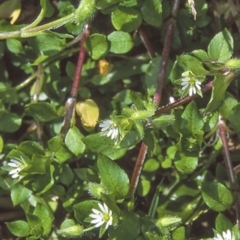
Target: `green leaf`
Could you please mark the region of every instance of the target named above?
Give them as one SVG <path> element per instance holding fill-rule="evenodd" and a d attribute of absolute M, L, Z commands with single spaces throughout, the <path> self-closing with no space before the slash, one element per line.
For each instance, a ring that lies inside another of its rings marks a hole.
<path fill-rule="evenodd" d="M 23 50 L 23 47 L 21 41 L 20 41 L 16 39 L 7 39 L 6 43 L 9 51 L 16 54 L 20 54 Z"/>
<path fill-rule="evenodd" d="M 233 197 L 231 193 L 223 184 L 215 182 L 203 182 L 202 185 L 202 196 L 204 201 L 207 205 L 209 207 L 215 211 L 223 211 L 227 209 L 232 206 L 233 201 Z"/>
<path fill-rule="evenodd" d="M 173 115 L 163 115 L 158 117 L 157 117 L 152 120 L 152 124 L 153 128 L 158 129 L 163 129 L 172 124 L 175 122 L 175 116 Z"/>
<path fill-rule="evenodd" d="M 215 227 L 216 231 L 220 233 L 221 232 L 225 231 L 229 229 L 232 229 L 233 225 L 230 220 L 221 213 L 219 213 L 215 221 Z"/>
<path fill-rule="evenodd" d="M 114 194 L 117 199 L 125 198 L 128 193 L 129 189 L 129 180 L 127 175 L 117 164 L 107 157 L 101 154 L 100 154 L 98 158 L 97 164 L 100 174 L 101 178 L 101 182 L 110 194 Z"/>
<path fill-rule="evenodd" d="M 233 128 L 236 132 L 239 132 L 240 130 L 240 126 L 239 122 L 240 116 L 240 104 L 238 104 L 234 107 L 233 107 L 230 113 L 229 118 L 230 123 Z"/>
<path fill-rule="evenodd" d="M 76 204 L 73 206 L 74 216 L 77 220 L 79 222 L 84 225 L 86 218 L 88 218 L 90 213 L 91 213 L 93 208 L 97 208 L 98 204 L 97 206 L 98 201 L 92 200 L 86 200 Z"/>
<path fill-rule="evenodd" d="M 71 219 L 66 219 L 61 225 L 60 230 L 57 230 L 57 234 L 61 236 L 61 237 L 68 238 L 73 238 L 77 237 L 79 238 L 83 233 L 83 227 L 81 225 L 77 224 Z"/>
<path fill-rule="evenodd" d="M 189 53 L 196 58 L 201 62 L 210 60 L 208 55 L 204 50 L 200 49 L 196 50 L 195 50 Z"/>
<path fill-rule="evenodd" d="M 37 120 L 41 122 L 47 122 L 55 119 L 59 116 L 58 115 L 54 107 L 48 103 L 46 102 L 40 102 L 36 103 L 31 103 L 27 105 L 25 110 L 27 115 L 29 115 L 33 117 Z"/>
<path fill-rule="evenodd" d="M 16 114 L 1 110 L 0 113 L 0 131 L 8 133 L 16 132 L 20 127 L 22 122 L 22 119 L 17 115 Z"/>
<path fill-rule="evenodd" d="M 81 140 L 83 136 L 79 131 L 77 128 L 78 127 L 73 126 L 73 127 L 69 129 L 65 138 L 65 143 L 68 148 L 71 152 L 77 156 L 78 156 L 84 152 L 85 148 L 85 144 Z"/>
<path fill-rule="evenodd" d="M 231 58 L 233 51 L 233 39 L 230 32 L 226 29 L 223 30 L 223 31 L 215 35 L 215 36 L 211 41 L 208 47 L 208 54 L 210 59 L 214 61 L 223 62 L 224 62 Z"/>
<path fill-rule="evenodd" d="M 26 221 L 18 220 L 19 221 L 10 222 L 6 223 L 7 226 L 10 232 L 14 235 L 20 237 L 25 237 L 29 236 L 30 232 L 29 227 Z"/>
<path fill-rule="evenodd" d="M 181 154 L 181 158 L 179 160 L 175 161 L 174 162 L 175 165 L 178 171 L 183 174 L 189 174 L 191 173 L 197 168 L 198 164 L 198 157 L 187 156 L 183 154 Z"/>
<path fill-rule="evenodd" d="M 121 2 L 123 0 L 98 0 L 96 4 L 96 7 L 99 9 L 105 9 L 111 6 Z"/>
<path fill-rule="evenodd" d="M 125 32 L 119 31 L 114 31 L 107 37 L 108 39 L 111 43 L 110 51 L 117 54 L 121 54 L 129 52 L 132 48 L 134 44 L 133 41 L 133 40 L 129 34 Z"/>
<path fill-rule="evenodd" d="M 183 226 L 179 227 L 172 232 L 172 240 L 184 240 L 186 239 L 185 228 L 186 227 Z"/>
<path fill-rule="evenodd" d="M 159 161 L 158 161 L 155 159 L 148 159 L 145 163 L 143 169 L 144 171 L 149 172 L 153 172 L 159 169 L 160 165 Z"/>
<path fill-rule="evenodd" d="M 0 136 L 0 152 L 1 154 L 4 144 L 4 142 L 2 136 Z"/>
<path fill-rule="evenodd" d="M 182 219 L 180 217 L 174 216 L 164 216 L 166 217 L 161 217 L 156 223 L 156 224 L 159 228 L 170 227 L 175 227 L 181 223 Z"/>
<path fill-rule="evenodd" d="M 195 102 L 193 101 L 190 103 L 189 103 L 182 114 L 182 119 L 181 123 L 180 128 L 183 129 L 187 132 L 190 134 L 194 135 L 197 134 L 202 134 L 204 133 L 200 130 L 203 128 L 204 123 L 201 115 Z"/>
<path fill-rule="evenodd" d="M 43 34 L 38 36 L 33 40 L 32 41 L 33 43 L 36 51 L 43 52 L 44 55 L 49 55 L 53 53 L 56 53 L 60 51 L 64 48 L 65 44 L 65 39 L 62 39 L 58 37 L 53 34 L 47 34 L 43 35 Z"/>
<path fill-rule="evenodd" d="M 87 38 L 87 39 L 85 43 L 86 47 L 86 49 L 91 57 L 92 59 L 97 60 L 103 57 L 107 54 L 110 47 L 110 43 L 105 35 L 96 33 L 91 35 Z"/>
<path fill-rule="evenodd" d="M 101 133 L 96 133 L 98 134 L 91 134 L 81 140 L 84 142 L 88 149 L 96 153 L 101 153 L 107 156 L 111 159 L 114 160 L 118 159 L 124 155 L 127 150 L 126 148 L 118 149 L 115 148 L 115 146 L 114 142 L 111 138 L 104 136 L 101 135 Z"/>
<path fill-rule="evenodd" d="M 131 240 L 138 239 L 138 238 L 140 231 L 140 220 L 138 215 L 134 213 L 127 215 L 121 222 L 120 220 L 116 228 L 117 229 L 111 228 L 109 230 L 109 239 L 120 240 L 127 240 L 125 239 Z"/>
<path fill-rule="evenodd" d="M 17 184 L 13 186 L 11 190 L 11 198 L 14 206 L 18 205 L 24 202 L 31 196 L 32 193 L 33 192 L 22 185 L 21 184 Z"/>
<path fill-rule="evenodd" d="M 162 24 L 163 19 L 162 14 L 162 0 L 145 0 L 145 1 L 142 6 L 141 10 L 142 12 L 143 18 L 148 24 L 153 26 L 156 27 L 160 27 Z"/>
<path fill-rule="evenodd" d="M 29 157 L 32 157 L 33 154 L 40 155 L 45 155 L 45 154 L 44 150 L 40 144 L 34 141 L 25 141 L 21 143 L 17 148 L 17 150 L 21 151 Z"/>
<path fill-rule="evenodd" d="M 238 73 L 234 72 L 231 72 L 226 75 L 218 74 L 215 75 L 215 78 L 213 84 L 213 88 L 211 98 L 205 110 L 205 113 L 212 112 L 216 110 L 222 103 L 225 96 L 225 93 L 228 87 L 232 80 L 236 77 Z"/>
<path fill-rule="evenodd" d="M 234 96 L 227 92 L 226 91 L 225 96 L 222 104 L 219 108 L 219 111 L 221 115 L 224 119 L 228 119 L 230 114 L 232 110 L 238 103 L 238 102 Z"/>
<path fill-rule="evenodd" d="M 29 226 L 30 235 L 31 235 L 37 238 L 40 238 L 41 234 L 42 236 L 43 230 L 41 220 L 40 218 L 34 215 L 30 214 L 26 214 L 26 218 Z"/>
<path fill-rule="evenodd" d="M 151 186 L 151 182 L 148 180 L 140 180 L 137 190 L 137 194 L 138 192 L 139 196 L 144 197 L 149 193 Z"/>
<path fill-rule="evenodd" d="M 52 225 L 54 218 L 51 210 L 42 204 L 38 203 L 37 204 L 34 210 L 33 214 L 38 217 L 41 221 L 41 225 L 43 229 L 43 233 L 42 234 L 43 236 L 47 236 L 51 231 L 52 227 Z"/>
<path fill-rule="evenodd" d="M 120 5 L 113 13 L 112 11 L 111 19 L 112 23 L 116 30 L 120 30 L 126 32 L 131 32 L 135 30 L 140 26 L 142 22 L 142 18 L 139 11 L 137 9 L 133 8 L 121 7 Z"/>
<path fill-rule="evenodd" d="M 67 186 L 71 184 L 71 183 L 74 179 L 74 175 L 72 170 L 69 166 L 64 164 L 63 166 L 62 164 L 62 172 L 60 176 L 60 179 L 61 183 L 62 183 Z"/>
<path fill-rule="evenodd" d="M 177 61 L 180 67 L 181 66 L 184 70 L 185 71 L 191 71 L 194 75 L 199 76 L 205 75 L 209 73 L 208 72 L 203 66 L 201 62 L 196 58 L 190 55 L 186 54 L 183 54 L 177 57 Z"/>

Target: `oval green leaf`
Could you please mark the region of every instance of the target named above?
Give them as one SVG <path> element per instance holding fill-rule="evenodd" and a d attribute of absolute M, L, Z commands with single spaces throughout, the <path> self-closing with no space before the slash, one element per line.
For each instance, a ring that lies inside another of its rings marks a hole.
<path fill-rule="evenodd" d="M 117 29 L 115 30 L 121 30 L 125 32 L 131 32 L 135 30 L 140 26 L 142 22 L 142 18 L 139 11 L 137 9 L 124 7 L 119 7 L 112 13 L 111 18 L 113 26 Z"/>
<path fill-rule="evenodd" d="M 202 196 L 204 201 L 207 205 L 209 207 L 215 211 L 223 211 L 227 209 L 232 205 L 233 201 L 233 197 L 231 193 L 223 184 L 215 182 L 204 182 L 202 185 Z"/>
<path fill-rule="evenodd" d="M 109 47 L 110 45 L 108 40 L 106 36 L 105 35 L 96 33 L 97 34 L 93 34 L 87 38 L 86 43 L 85 42 L 86 49 L 88 53 L 91 57 L 92 59 L 97 60 L 103 57 L 108 53 Z"/>
<path fill-rule="evenodd" d="M 127 32 L 118 31 L 114 31 L 107 37 L 108 39 L 111 43 L 110 51 L 117 54 L 121 54 L 129 52 L 132 48 L 134 44 L 132 39 L 130 35 L 131 34 L 125 33 Z"/>

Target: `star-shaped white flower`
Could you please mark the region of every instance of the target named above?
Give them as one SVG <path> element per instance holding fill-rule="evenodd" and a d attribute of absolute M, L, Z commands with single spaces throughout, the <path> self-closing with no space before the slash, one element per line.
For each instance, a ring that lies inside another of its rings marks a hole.
<path fill-rule="evenodd" d="M 91 224 L 92 224 L 96 225 L 93 227 L 97 228 L 103 225 L 103 224 L 107 224 L 105 225 L 105 229 L 106 229 L 111 225 L 113 224 L 113 219 L 112 212 L 107 206 L 105 203 L 101 204 L 102 203 L 98 203 L 98 206 L 100 210 L 96 209 L 92 209 L 92 213 L 88 216 L 94 220 L 91 220 Z"/>
<path fill-rule="evenodd" d="M 182 88 L 183 91 L 188 88 L 189 92 L 189 96 L 193 96 L 192 95 L 197 93 L 197 90 L 201 90 L 201 83 L 197 78 L 193 77 L 185 76 L 182 80 L 181 84 Z"/>
<path fill-rule="evenodd" d="M 15 179 L 16 178 L 20 177 L 19 172 L 27 166 L 24 160 L 23 159 L 23 158 L 19 159 L 10 159 L 10 162 L 7 164 L 8 166 L 13 168 L 10 172 L 9 170 L 9 174 L 11 175 L 11 177 Z"/>
<path fill-rule="evenodd" d="M 217 234 L 216 237 L 213 238 L 213 240 L 235 240 L 234 234 L 233 236 L 230 230 L 225 231 L 227 232 L 222 232 L 222 234 Z"/>
<path fill-rule="evenodd" d="M 104 121 L 98 126 L 101 128 L 101 131 L 103 134 L 104 135 L 111 138 L 112 140 L 117 139 L 119 134 L 119 130 L 117 124 L 113 121 L 109 119 Z"/>

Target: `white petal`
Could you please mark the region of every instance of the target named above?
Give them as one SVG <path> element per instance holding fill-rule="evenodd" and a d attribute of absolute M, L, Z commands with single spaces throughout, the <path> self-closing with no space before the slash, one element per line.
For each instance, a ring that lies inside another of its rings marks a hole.
<path fill-rule="evenodd" d="M 184 90 L 190 86 L 188 85 L 186 85 L 182 87 L 182 90 Z"/>
<path fill-rule="evenodd" d="M 101 214 L 101 212 L 100 211 L 96 209 L 92 209 L 93 213 L 97 214 Z"/>
<path fill-rule="evenodd" d="M 113 129 L 110 129 L 107 134 L 107 137 L 110 137 L 112 134 L 113 133 Z"/>
<path fill-rule="evenodd" d="M 104 212 L 105 212 L 104 206 L 100 203 L 98 203 L 98 205 L 101 211 Z"/>
<path fill-rule="evenodd" d="M 190 86 L 189 92 L 189 96 L 192 96 L 193 90 L 192 86 L 191 88 Z"/>
<path fill-rule="evenodd" d="M 13 168 L 19 167 L 20 164 L 19 163 L 17 164 L 18 163 L 9 162 L 7 165 L 11 167 L 15 167 Z"/>
<path fill-rule="evenodd" d="M 193 94 L 196 94 L 196 88 L 193 86 L 192 85 Z"/>
<path fill-rule="evenodd" d="M 96 228 L 99 227 L 104 224 L 104 221 L 102 221 L 100 222 L 95 225 Z"/>
<path fill-rule="evenodd" d="M 93 224 L 96 224 L 102 221 L 105 221 L 101 218 L 97 218 L 99 219 L 94 219 L 90 222 Z"/>
<path fill-rule="evenodd" d="M 107 205 L 104 203 L 103 205 L 104 211 L 102 212 L 108 213 L 108 209 L 109 210 Z M 111 210 L 110 209 L 110 211 L 111 211 Z"/>
<path fill-rule="evenodd" d="M 20 174 L 16 173 L 12 175 L 12 178 L 16 178 L 20 176 L 18 175 Z"/>
<path fill-rule="evenodd" d="M 200 91 L 201 87 L 201 86 L 197 84 L 195 85 Z"/>
<path fill-rule="evenodd" d="M 10 175 L 18 173 L 20 170 L 21 169 L 17 168 L 12 170 L 9 172 Z"/>

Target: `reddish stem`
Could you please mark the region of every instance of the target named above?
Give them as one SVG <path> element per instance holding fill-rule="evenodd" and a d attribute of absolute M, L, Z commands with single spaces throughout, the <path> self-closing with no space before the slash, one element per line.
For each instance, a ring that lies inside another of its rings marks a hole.
<path fill-rule="evenodd" d="M 153 48 L 152 49 L 152 45 L 151 45 L 147 35 L 146 34 L 142 27 L 141 26 L 138 30 L 140 37 L 142 41 L 145 46 L 145 47 L 149 53 L 151 58 L 157 57 L 156 56 L 156 55 Z"/>
<path fill-rule="evenodd" d="M 227 171 L 228 177 L 230 182 L 231 188 L 233 192 L 235 202 L 236 212 L 236 220 L 239 225 L 240 223 L 240 208 L 238 190 L 238 186 L 236 180 L 234 171 L 228 147 L 227 141 L 227 137 L 225 123 L 223 119 L 219 119 L 218 127 L 219 129 L 219 135 L 221 139 L 223 147 L 223 152 L 225 164 Z"/>
<path fill-rule="evenodd" d="M 73 116 L 76 99 L 78 91 L 78 88 L 80 84 L 81 78 L 81 74 L 83 65 L 85 58 L 85 54 L 86 52 L 84 46 L 85 41 L 89 34 L 89 30 L 86 28 L 82 34 L 82 38 L 80 43 L 80 47 L 78 59 L 76 68 L 73 82 L 71 91 L 70 96 L 67 100 L 65 104 L 65 108 L 66 112 L 65 117 L 63 121 L 62 127 L 60 133 L 64 137 L 71 124 L 71 120 Z"/>
<path fill-rule="evenodd" d="M 169 56 L 170 48 L 172 41 L 174 29 L 175 21 L 172 21 L 168 26 L 166 35 L 164 43 L 164 47 L 162 55 L 162 59 L 158 76 L 158 80 L 155 93 L 153 100 L 156 104 L 158 106 L 160 105 L 164 80 L 166 74 L 167 64 Z M 143 142 L 142 143 L 139 152 L 132 176 L 130 184 L 130 190 L 129 192 L 131 197 L 133 197 L 135 193 L 139 180 L 140 176 L 148 149 L 147 145 Z M 172 12 L 171 13 L 171 17 L 175 19 L 176 17 L 179 6 L 179 0 L 175 0 L 173 4 Z M 150 44 L 146 46 L 146 44 L 145 43 L 147 38 L 144 38 L 145 41 L 144 43 L 147 48 L 147 50 L 150 45 Z"/>
<path fill-rule="evenodd" d="M 161 109 L 156 110 L 155 115 L 156 116 L 167 112 L 188 102 L 189 102 L 199 96 L 198 94 L 195 94 L 191 96 L 187 96 L 172 103 L 166 106 L 159 108 Z M 213 81 L 212 81 L 208 83 L 202 88 L 202 92 L 204 93 L 212 89 L 212 87 Z"/>

